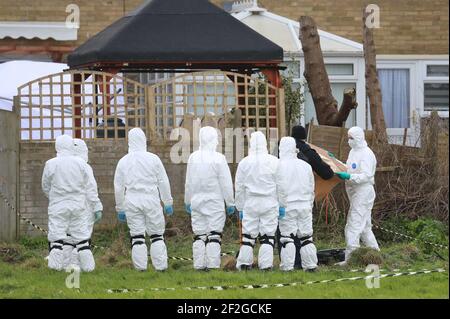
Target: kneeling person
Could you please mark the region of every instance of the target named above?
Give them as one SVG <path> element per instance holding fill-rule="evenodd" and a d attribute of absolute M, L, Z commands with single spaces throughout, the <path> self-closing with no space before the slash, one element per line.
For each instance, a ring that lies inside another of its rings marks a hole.
<path fill-rule="evenodd" d="M 63 134 L 56 139 L 55 147 L 58 155 L 46 162 L 42 178 L 42 188 L 44 193 L 49 199 L 48 215 L 49 219 L 48 230 L 49 250 L 48 267 L 57 270 L 62 270 L 64 267 L 64 261 L 63 246 L 67 239 L 67 234 L 70 233 L 75 247 L 79 255 L 80 266 L 82 271 L 93 271 L 95 267 L 95 262 L 90 247 L 90 241 L 91 233 L 86 217 L 86 198 L 92 205 L 98 205 L 99 201 L 95 185 L 92 182 L 91 175 L 92 171 L 85 162 L 81 158 L 73 156 L 73 141 L 71 137 Z"/>
<path fill-rule="evenodd" d="M 84 217 L 88 220 L 86 222 L 90 231 L 90 236 L 92 236 L 94 225 L 96 223 L 101 219 L 103 207 L 102 204 L 98 198 L 98 193 L 97 184 L 91 167 L 88 163 L 89 176 L 90 181 L 89 194 L 86 188 L 86 196 L 85 206 L 86 212 Z M 79 266 L 79 255 L 77 249 L 75 249 L 75 243 L 70 234 L 69 233 L 63 247 L 64 257 L 64 267 L 71 265 L 75 265 Z M 88 148 L 85 142 L 80 139 L 73 139 L 73 155 L 82 158 L 87 164 L 89 160 L 88 153 Z M 98 199 L 93 202 L 89 201 L 90 198 Z"/>
<path fill-rule="evenodd" d="M 280 268 L 284 271 L 289 271 L 294 269 L 296 251 L 296 247 L 294 243 L 295 239 L 299 237 L 300 245 L 300 252 L 302 268 L 306 271 L 314 271 L 317 267 L 317 251 L 312 239 L 313 232 L 312 223 L 312 211 L 314 200 L 314 177 L 311 166 L 307 163 L 297 158 L 296 141 L 290 137 L 283 137 L 280 143 L 280 160 L 277 173 L 278 187 L 287 204 L 285 217 L 279 221 L 279 225 L 281 236 L 280 240 L 282 247 Z"/>
<path fill-rule="evenodd" d="M 261 132 L 255 132 L 251 134 L 250 142 L 249 155 L 239 163 L 236 175 L 235 186 L 235 200 L 238 211 L 242 220 L 242 241 L 236 264 L 236 268 L 239 270 L 251 269 L 253 262 L 253 249 L 258 238 L 261 243 L 258 254 L 258 267 L 262 270 L 270 270 L 273 266 L 273 250 L 276 230 L 278 223 L 278 216 L 282 217 L 285 205 L 280 199 L 277 185 L 276 174 L 279 160 L 268 153 L 266 136 Z"/>
<path fill-rule="evenodd" d="M 156 155 L 147 151 L 147 140 L 144 132 L 139 128 L 134 128 L 129 131 L 128 137 L 129 151 L 119 162 L 116 169 L 114 181 L 116 208 L 120 222 L 126 220 L 130 230 L 133 264 L 136 269 L 142 271 L 147 270 L 148 258 L 147 247 L 145 243 L 145 234 L 149 234 L 151 242 L 150 253 L 153 266 L 158 271 L 166 270 L 168 266 L 167 248 L 163 237 L 165 230 L 165 221 L 160 202 L 160 198 L 164 204 L 164 209 L 167 215 L 173 215 L 173 200 L 171 194 L 169 181 L 165 170 L 160 158 Z"/>
<path fill-rule="evenodd" d="M 221 239 L 225 221 L 225 202 L 227 214 L 231 215 L 235 212 L 232 177 L 225 156 L 215 151 L 218 144 L 218 135 L 216 130 L 212 127 L 205 127 L 200 129 L 200 149 L 191 155 L 188 161 L 185 188 L 185 203 L 187 213 L 191 215 L 192 221 L 192 227 L 194 235 L 193 250 L 193 254 L 194 268 L 198 270 L 220 268 L 221 262 Z"/>

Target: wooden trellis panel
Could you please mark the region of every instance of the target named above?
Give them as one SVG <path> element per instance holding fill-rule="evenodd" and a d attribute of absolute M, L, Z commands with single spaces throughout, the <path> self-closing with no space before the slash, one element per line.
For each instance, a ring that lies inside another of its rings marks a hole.
<path fill-rule="evenodd" d="M 150 125 L 157 136 L 163 139 L 168 139 L 173 128 L 179 127 L 187 116 L 201 119 L 207 116 L 214 116 L 224 121 L 228 124 L 232 122 L 232 114 L 238 107 L 242 112 L 242 128 L 254 128 L 258 130 L 278 127 L 279 123 L 277 116 L 280 98 L 279 89 L 271 85 L 263 79 L 236 73 L 216 71 L 203 72 L 188 73 L 156 84 L 150 87 L 149 92 L 151 98 L 149 102 L 150 108 L 154 108 L 154 116 Z"/>
<path fill-rule="evenodd" d="M 40 141 L 53 140 L 58 136 L 64 134 L 85 139 L 111 138 L 116 139 L 125 138 L 129 129 L 135 127 L 140 127 L 147 131 L 147 120 L 145 94 L 145 86 L 135 81 L 116 75 L 92 71 L 68 71 L 39 78 L 18 88 L 18 98 L 20 106 L 20 122 L 21 140 L 27 140 Z"/>
<path fill-rule="evenodd" d="M 30 82 L 18 88 L 18 99 L 20 106 L 20 131 L 22 140 L 44 141 L 53 140 L 62 133 L 84 139 L 125 139 L 130 128 L 141 127 L 147 134 L 167 140 L 172 130 L 180 126 L 186 117 L 202 119 L 211 116 L 225 123 L 225 126 L 231 126 L 234 111 L 238 109 L 242 112 L 242 127 L 263 130 L 284 127 L 284 105 L 283 90 L 273 86 L 263 79 L 237 73 L 216 71 L 189 73 L 149 86 L 121 76 L 96 71 L 69 71 L 43 77 Z"/>

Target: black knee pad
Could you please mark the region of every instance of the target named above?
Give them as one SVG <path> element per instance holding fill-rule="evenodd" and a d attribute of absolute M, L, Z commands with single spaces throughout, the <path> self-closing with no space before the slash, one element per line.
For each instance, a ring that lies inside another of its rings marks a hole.
<path fill-rule="evenodd" d="M 207 235 L 205 234 L 201 234 L 199 235 L 194 235 L 193 239 L 193 243 L 195 243 L 197 241 L 202 241 L 205 245 L 207 241 Z"/>
<path fill-rule="evenodd" d="M 155 243 L 159 241 L 164 241 L 163 235 L 153 234 L 154 235 L 150 235 L 151 244 Z"/>
<path fill-rule="evenodd" d="M 218 232 L 212 231 L 207 236 L 206 244 L 211 243 L 218 243 L 220 246 L 221 244 L 222 233 Z"/>
<path fill-rule="evenodd" d="M 308 236 L 306 236 L 299 238 L 300 242 L 300 249 L 305 246 L 310 245 L 308 244 L 313 244 L 312 235 Z"/>
<path fill-rule="evenodd" d="M 132 248 L 136 245 L 145 245 L 145 235 L 134 235 L 136 236 L 131 236 L 130 240 L 131 248 Z"/>
<path fill-rule="evenodd" d="M 85 240 L 84 240 L 76 244 L 76 248 L 78 252 L 85 250 L 91 250 L 91 240 L 89 239 Z"/>
<path fill-rule="evenodd" d="M 56 240 L 58 241 L 49 242 L 48 245 L 48 249 L 50 253 L 53 249 L 61 250 L 63 249 L 64 241 L 62 240 Z"/>
<path fill-rule="evenodd" d="M 242 238 L 241 245 L 251 246 L 249 247 L 254 248 L 255 244 L 257 238 L 255 238 L 248 234 L 242 234 Z M 246 239 L 247 239 L 247 241 L 243 240 Z"/>
<path fill-rule="evenodd" d="M 296 236 L 293 234 L 292 234 L 288 236 L 281 236 L 280 234 L 280 244 L 282 248 L 286 248 L 287 245 L 291 243 L 295 245 L 295 240 Z M 292 239 L 292 241 L 287 241 L 283 243 L 281 242 L 281 238 L 285 238 Z"/>
<path fill-rule="evenodd" d="M 274 247 L 275 237 L 276 236 L 261 235 L 263 236 L 259 236 L 259 241 L 261 245 L 266 244 L 271 246 Z"/>

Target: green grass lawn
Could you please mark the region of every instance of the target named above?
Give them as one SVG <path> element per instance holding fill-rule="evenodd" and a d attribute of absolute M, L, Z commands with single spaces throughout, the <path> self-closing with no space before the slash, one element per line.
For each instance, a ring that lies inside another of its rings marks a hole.
<path fill-rule="evenodd" d="M 270 272 L 262 272 L 258 270 L 239 272 L 222 270 L 206 272 L 193 271 L 191 262 L 169 260 L 169 271 L 161 273 L 154 271 L 150 265 L 148 272 L 138 272 L 132 269 L 127 235 L 124 228 L 113 230 L 97 231 L 94 239 L 96 244 L 107 247 L 107 250 L 95 249 L 97 268 L 93 273 L 82 273 L 80 277 L 80 289 L 68 289 L 65 284 L 68 273 L 48 270 L 44 258 L 47 254 L 45 238 L 23 238 L 16 244 L 0 244 L 0 298 L 178 298 L 182 299 L 195 298 L 376 298 L 449 298 L 448 269 L 448 252 L 439 250 L 440 258 L 434 253 L 408 242 L 397 243 L 381 242 L 382 253 L 375 257 L 382 262 L 381 268 L 390 273 L 390 269 L 413 270 L 444 268 L 446 272 L 380 279 L 380 289 L 367 289 L 364 280 L 304 285 L 309 281 L 325 280 L 361 276 L 366 274 L 350 272 L 351 269 L 362 269 L 364 264 L 374 256 L 364 253 L 348 267 L 322 266 L 317 273 L 306 273 L 302 271 L 283 273 L 277 270 Z M 289 283 L 302 283 L 294 287 L 274 287 L 262 289 L 236 289 L 220 291 L 206 290 L 197 290 L 187 291 L 182 287 L 204 286 L 262 284 Z M 191 236 L 176 236 L 168 239 L 167 243 L 170 256 L 191 257 Z M 225 237 L 223 251 L 235 250 L 237 246 L 236 239 Z M 120 293 L 108 293 L 108 289 L 125 289 L 144 289 L 140 292 Z M 176 291 L 151 291 L 150 288 L 176 288 Z M 319 241 L 316 245 L 320 248 L 330 248 L 326 241 Z M 225 256 L 224 264 L 228 261 Z"/>

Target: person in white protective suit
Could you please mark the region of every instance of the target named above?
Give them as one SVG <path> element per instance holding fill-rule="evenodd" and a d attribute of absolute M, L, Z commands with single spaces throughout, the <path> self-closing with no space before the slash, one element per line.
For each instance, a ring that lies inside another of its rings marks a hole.
<path fill-rule="evenodd" d="M 225 156 L 215 151 L 218 144 L 218 135 L 216 130 L 212 127 L 202 127 L 199 133 L 200 149 L 192 154 L 188 161 L 185 186 L 185 200 L 186 212 L 191 215 L 192 225 L 192 229 L 194 234 L 193 249 L 193 263 L 196 270 L 216 269 L 220 268 L 221 262 L 221 239 L 225 221 L 225 204 L 227 214 L 232 215 L 235 211 L 234 203 L 233 184 L 231 174 Z"/>
<path fill-rule="evenodd" d="M 306 162 L 297 158 L 297 151 L 295 138 L 290 137 L 283 137 L 280 142 L 280 161 L 278 166 L 277 177 L 280 192 L 285 199 L 286 207 L 286 214 L 284 218 L 279 221 L 281 249 L 281 258 L 280 269 L 284 271 L 290 271 L 294 269 L 296 250 L 294 242 L 297 236 L 300 240 L 300 252 L 302 268 L 306 271 L 314 271 L 317 267 L 317 251 L 312 238 L 313 233 L 312 220 L 312 212 L 314 201 L 314 189 L 315 185 L 313 172 L 311 166 Z"/>
<path fill-rule="evenodd" d="M 92 238 L 92 235 L 94 224 L 98 222 L 102 217 L 102 213 L 103 207 L 100 201 L 95 202 L 94 205 L 86 200 L 85 204 L 86 206 L 86 212 L 85 216 L 87 219 L 88 226 L 90 230 L 90 235 Z M 79 266 L 79 258 L 78 251 L 74 248 L 75 244 L 69 233 L 66 240 L 64 243 L 63 249 L 64 257 L 64 267 L 71 265 L 75 265 Z M 79 157 L 88 163 L 88 147 L 84 141 L 80 139 L 73 139 L 73 155 Z M 91 179 L 90 184 L 96 186 L 91 190 L 95 190 L 95 196 L 98 196 L 97 185 L 91 166 L 88 164 L 88 167 L 90 171 L 89 175 Z"/>
<path fill-rule="evenodd" d="M 145 234 L 149 235 L 151 243 L 150 250 L 150 257 L 155 270 L 160 271 L 166 270 L 168 266 L 167 248 L 164 240 L 165 222 L 160 200 L 164 203 L 164 210 L 168 216 L 173 215 L 173 201 L 170 188 L 169 180 L 164 167 L 159 157 L 153 153 L 147 152 L 147 140 L 144 132 L 139 128 L 134 128 L 129 131 L 128 138 L 129 151 L 119 162 L 115 172 L 114 182 L 116 206 L 119 221 L 127 221 L 131 237 L 132 259 L 135 269 L 142 271 L 147 270 L 148 258 L 148 253 L 145 241 Z"/>
<path fill-rule="evenodd" d="M 242 222 L 242 238 L 241 247 L 238 256 L 236 266 L 237 270 L 250 269 L 253 263 L 253 250 L 256 240 L 259 236 L 260 245 L 258 256 L 258 267 L 262 270 L 268 270 L 273 268 L 273 257 L 274 237 L 278 223 L 278 218 L 283 218 L 285 211 L 285 205 L 281 197 L 278 193 L 277 183 L 277 179 L 278 158 L 268 153 L 266 136 L 260 132 L 251 133 L 249 155 L 239 163 L 236 175 L 235 186 L 235 203 Z"/>
<path fill-rule="evenodd" d="M 79 256 L 80 267 L 82 271 L 93 271 L 95 267 L 95 262 L 90 246 L 91 233 L 86 216 L 86 201 L 93 207 L 100 209 L 101 205 L 97 193 L 96 185 L 93 183 L 92 170 L 85 161 L 78 157 L 73 156 L 73 139 L 69 136 L 64 135 L 57 137 L 55 145 L 57 156 L 46 162 L 42 178 L 42 188 L 44 193 L 49 199 L 48 215 L 49 219 L 48 230 L 49 250 L 48 267 L 57 270 L 62 270 L 64 265 L 63 247 L 69 233 Z M 102 215 L 100 211 L 96 215 Z"/>
<path fill-rule="evenodd" d="M 347 168 L 347 172 L 342 172 L 336 173 L 338 177 L 346 181 L 346 189 L 350 203 L 350 208 L 347 217 L 347 223 L 345 229 L 346 248 L 345 255 L 345 261 L 341 264 L 345 265 L 353 251 L 360 247 L 360 239 L 368 247 L 379 250 L 378 244 L 372 231 L 371 212 L 376 196 L 374 188 L 376 167 L 377 163 L 375 155 L 367 145 L 363 130 L 358 127 L 353 127 L 348 132 L 349 144 L 351 148 L 346 164 Z"/>

